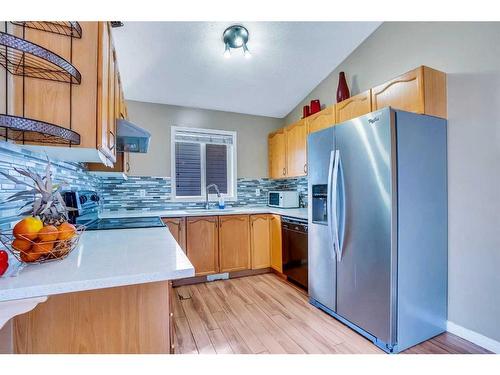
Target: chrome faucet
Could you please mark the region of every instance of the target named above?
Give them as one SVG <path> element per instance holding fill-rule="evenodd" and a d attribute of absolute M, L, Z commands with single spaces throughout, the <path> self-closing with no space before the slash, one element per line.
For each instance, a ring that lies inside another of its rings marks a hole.
<path fill-rule="evenodd" d="M 205 209 L 209 210 L 209 199 L 208 201 L 209 190 L 210 188 L 214 188 L 216 191 L 218 199 L 219 198 L 221 197 L 220 192 L 218 186 L 215 184 L 208 184 L 206 188 L 206 198 Z"/>

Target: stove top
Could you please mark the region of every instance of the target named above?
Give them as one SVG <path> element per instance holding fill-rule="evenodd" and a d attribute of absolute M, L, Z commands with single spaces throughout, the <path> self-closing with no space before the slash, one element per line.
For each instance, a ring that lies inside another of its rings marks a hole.
<path fill-rule="evenodd" d="M 163 227 L 165 226 L 160 217 L 127 217 L 125 218 L 103 218 L 94 220 L 87 223 L 81 221 L 78 223 L 86 226 L 86 230 L 97 230 L 120 229 L 145 228 L 158 227 Z"/>
<path fill-rule="evenodd" d="M 74 208 L 69 213 L 69 221 L 73 223 L 85 225 L 86 230 L 126 229 L 137 228 L 165 227 L 160 217 L 135 217 L 99 218 L 100 198 L 97 192 L 82 190 L 80 191 L 68 191 L 63 193 L 63 197 L 67 206 Z"/>

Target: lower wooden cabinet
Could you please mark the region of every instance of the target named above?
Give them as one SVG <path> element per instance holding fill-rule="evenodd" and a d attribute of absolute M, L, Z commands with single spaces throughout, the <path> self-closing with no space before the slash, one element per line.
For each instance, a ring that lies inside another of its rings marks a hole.
<path fill-rule="evenodd" d="M 250 251 L 249 228 L 249 219 L 248 215 L 229 215 L 225 216 L 219 216 L 219 272 L 231 272 L 250 269 Z"/>
<path fill-rule="evenodd" d="M 271 248 L 270 223 L 272 215 L 264 214 L 250 215 L 250 226 L 251 248 L 251 269 L 257 269 L 266 268 L 271 266 Z"/>
<path fill-rule="evenodd" d="M 167 281 L 163 281 L 55 295 L 49 297 L 47 301 L 38 305 L 31 311 L 13 318 L 13 335 L 14 353 L 20 354 L 166 354 L 172 351 L 171 301 L 174 295 Z"/>
<path fill-rule="evenodd" d="M 181 217 L 177 218 L 162 218 L 162 220 L 168 228 L 170 232 L 181 248 L 186 253 L 186 223 L 185 218 Z"/>
<path fill-rule="evenodd" d="M 271 254 L 271 267 L 277 271 L 281 273 L 283 272 L 282 263 L 282 248 L 281 225 L 281 217 L 278 215 L 271 215 L 270 220 L 270 232 Z"/>
<path fill-rule="evenodd" d="M 205 216 L 203 217 L 189 217 L 186 219 L 187 227 L 186 254 L 193 265 L 197 276 L 205 275 L 219 272 L 219 264 L 218 237 L 219 233 L 218 228 L 218 216 Z"/>

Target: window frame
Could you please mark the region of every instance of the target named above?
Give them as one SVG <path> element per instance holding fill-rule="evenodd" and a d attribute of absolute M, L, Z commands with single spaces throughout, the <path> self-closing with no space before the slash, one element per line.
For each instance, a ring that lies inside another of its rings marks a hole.
<path fill-rule="evenodd" d="M 206 143 L 191 141 L 184 143 L 199 143 L 201 148 L 200 150 L 201 176 L 201 196 L 176 196 L 176 166 L 175 149 L 176 144 L 175 137 L 177 131 L 183 131 L 225 135 L 232 137 L 233 141 L 232 145 L 227 145 L 227 160 L 227 171 L 228 193 L 221 195 L 225 201 L 237 201 L 237 131 L 232 131 L 202 128 L 185 127 L 173 125 L 171 128 L 171 191 L 171 201 L 176 202 L 205 202 L 206 192 Z M 215 191 L 211 189 L 209 195 L 209 201 L 216 201 L 217 197 Z"/>

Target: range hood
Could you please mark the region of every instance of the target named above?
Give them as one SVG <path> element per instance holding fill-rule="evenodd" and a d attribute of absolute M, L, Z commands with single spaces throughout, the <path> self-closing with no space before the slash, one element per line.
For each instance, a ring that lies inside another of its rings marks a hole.
<path fill-rule="evenodd" d="M 151 134 L 147 131 L 128 121 L 123 119 L 117 119 L 117 151 L 120 152 L 143 153 L 147 153 L 149 146 Z"/>

